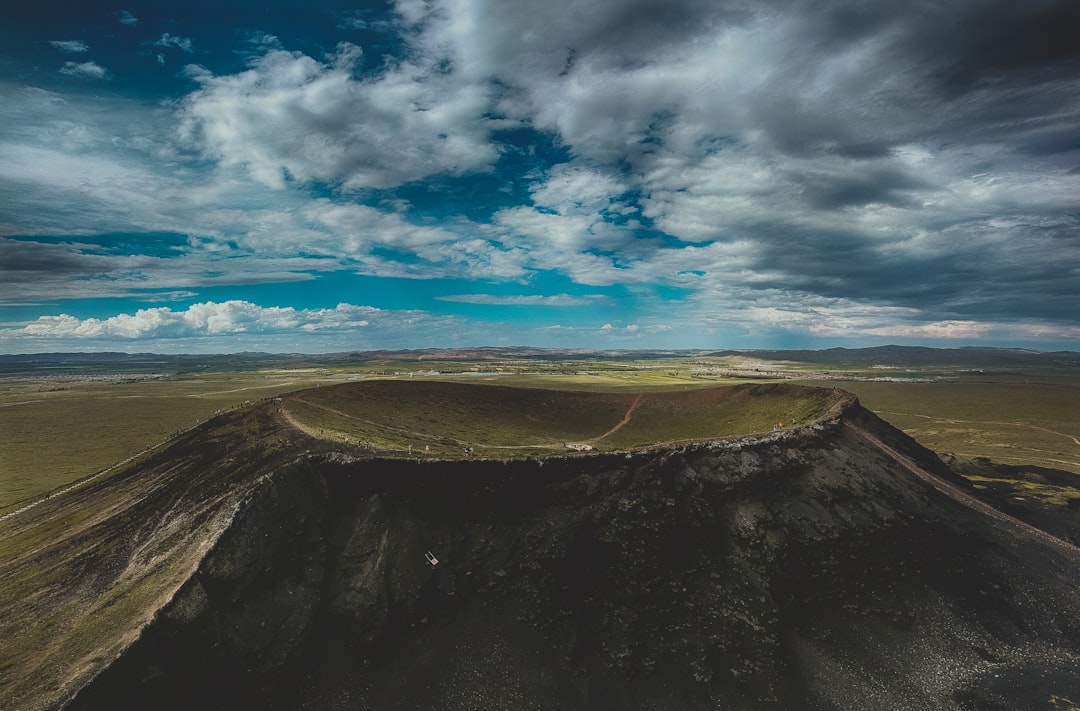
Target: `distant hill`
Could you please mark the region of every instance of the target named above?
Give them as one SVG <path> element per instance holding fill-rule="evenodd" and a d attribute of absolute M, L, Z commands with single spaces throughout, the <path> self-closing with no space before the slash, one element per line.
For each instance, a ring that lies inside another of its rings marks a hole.
<path fill-rule="evenodd" d="M 141 353 L 102 352 L 98 353 L 45 353 L 10 355 L 0 355 L 0 376 L 63 375 L 75 375 L 91 373 L 172 373 L 197 370 L 214 370 L 256 368 L 302 361 L 305 356 L 294 354 L 280 354 L 258 353 L 181 355 Z"/>
<path fill-rule="evenodd" d="M 1080 367 L 1080 353 L 1070 351 L 1048 352 L 1020 349 L 972 347 L 950 349 L 904 346 L 883 346 L 857 349 L 837 348 L 818 350 L 732 350 L 712 351 L 702 355 L 718 357 L 729 356 L 741 356 L 766 360 L 785 361 L 824 365 L 860 367 L 883 365 L 898 367 L 909 366 L 956 366 L 1001 368 L 1006 367 L 1039 367 L 1072 368 Z"/>
<path fill-rule="evenodd" d="M 902 366 L 950 366 L 980 368 L 1080 368 L 1080 353 L 1071 351 L 1045 352 L 1031 350 L 974 347 L 950 349 L 902 346 L 883 346 L 857 349 L 835 348 L 820 350 L 604 350 L 519 347 L 435 348 L 428 349 L 355 351 L 323 354 L 276 354 L 260 352 L 225 354 L 81 353 L 49 353 L 0 355 L 0 376 L 20 376 L 78 374 L 93 372 L 172 373 L 189 371 L 324 366 L 383 361 L 423 363 L 427 361 L 478 362 L 505 360 L 570 361 L 591 360 L 604 361 L 659 360 L 671 358 L 737 356 L 776 361 L 788 361 L 825 366 L 869 367 L 873 365 Z"/>

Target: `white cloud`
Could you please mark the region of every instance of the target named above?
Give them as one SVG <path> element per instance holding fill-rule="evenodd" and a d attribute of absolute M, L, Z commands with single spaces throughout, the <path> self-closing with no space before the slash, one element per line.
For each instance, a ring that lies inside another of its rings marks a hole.
<path fill-rule="evenodd" d="M 283 50 L 284 48 L 280 40 L 277 36 L 267 33 L 259 31 L 254 31 L 246 34 L 244 39 L 246 44 L 259 56 L 270 50 Z"/>
<path fill-rule="evenodd" d="M 518 235 L 528 238 L 532 243 L 532 249 L 540 250 L 548 245 L 561 254 L 569 256 L 590 246 L 596 239 L 594 228 L 605 229 L 597 216 L 584 214 L 564 215 L 541 211 L 534 208 L 521 206 L 499 211 L 494 218 L 497 225 L 505 229 L 511 236 Z"/>
<path fill-rule="evenodd" d="M 518 246 L 526 258 L 525 264 L 536 269 L 555 269 L 568 275 L 579 283 L 597 285 L 619 283 L 626 275 L 626 269 L 637 261 L 635 250 L 656 248 L 643 241 L 634 240 L 627 228 L 634 225 L 617 226 L 609 221 L 607 213 L 627 214 L 634 209 L 618 201 L 626 189 L 620 181 L 600 172 L 567 164 L 560 164 L 552 167 L 544 179 L 531 183 L 530 190 L 534 206 L 521 206 L 500 210 L 491 218 L 502 243 Z M 617 253 L 625 255 L 618 264 L 611 255 Z"/>
<path fill-rule="evenodd" d="M 693 150 L 699 140 L 746 127 L 737 118 L 747 110 L 747 102 L 771 75 L 773 47 L 792 44 L 779 24 L 776 30 L 752 20 L 744 9 L 731 13 L 715 3 L 648 3 L 598 2 L 583 4 L 548 3 L 524 13 L 509 5 L 445 2 L 436 2 L 416 43 L 430 53 L 449 46 L 458 72 L 476 82 L 494 76 L 516 90 L 502 94 L 499 107 L 512 117 L 526 118 L 535 126 L 556 131 L 576 156 L 612 165 L 628 158 L 633 165 L 661 147 L 660 141 L 679 140 L 681 151 Z"/>
<path fill-rule="evenodd" d="M 437 300 L 460 303 L 488 305 L 523 306 L 553 306 L 558 307 L 591 305 L 604 297 L 596 296 L 579 297 L 567 294 L 549 295 L 503 295 L 481 294 L 462 294 L 456 295 L 438 296 Z"/>
<path fill-rule="evenodd" d="M 436 243 L 454 241 L 458 236 L 442 227 L 416 225 L 405 220 L 398 214 L 384 212 L 368 206 L 336 203 L 326 199 L 317 199 L 307 204 L 302 215 L 310 222 L 327 229 L 327 240 L 325 247 L 332 253 L 344 253 L 354 255 L 366 252 L 375 245 L 390 245 L 411 249 L 416 249 Z"/>
<path fill-rule="evenodd" d="M 434 10 L 434 4 L 423 0 L 395 0 L 394 5 L 395 11 L 407 25 L 416 25 L 429 16 Z"/>
<path fill-rule="evenodd" d="M 120 23 L 126 26 L 134 26 L 139 23 L 139 19 L 127 10 L 122 10 L 120 14 Z"/>
<path fill-rule="evenodd" d="M 817 327 L 810 331 L 816 335 L 824 335 L 832 337 L 873 336 L 888 339 L 902 339 L 919 342 L 935 341 L 998 342 L 1017 342 L 1037 340 L 1065 341 L 1080 338 L 1080 326 L 1065 324 L 997 321 L 956 320 L 932 321 L 918 320 L 918 314 L 913 314 L 910 321 L 860 327 L 856 324 L 839 324 L 834 327 Z"/>
<path fill-rule="evenodd" d="M 544 180 L 533 183 L 531 190 L 533 202 L 538 206 L 554 210 L 563 215 L 579 213 L 594 215 L 615 206 L 615 200 L 628 189 L 619 181 L 606 174 L 571 164 L 559 164 L 552 167 Z"/>
<path fill-rule="evenodd" d="M 90 79 L 106 79 L 109 75 L 108 71 L 103 67 L 92 61 L 78 63 L 80 62 L 67 61 L 59 71 L 63 74 Z"/>
<path fill-rule="evenodd" d="M 263 307 L 250 302 L 238 301 L 196 303 L 181 311 L 165 307 L 141 309 L 104 318 L 79 318 L 66 314 L 41 317 L 20 327 L 0 327 L 0 352 L 16 353 L 43 350 L 128 350 L 149 348 L 156 352 L 180 353 L 235 352 L 239 350 L 268 350 L 276 352 L 325 352 L 360 349 L 470 345 L 479 331 L 477 325 L 452 316 L 438 315 L 416 310 L 392 310 L 342 303 L 332 308 Z M 501 326 L 494 324 L 491 332 L 497 332 Z"/>
<path fill-rule="evenodd" d="M 79 40 L 55 40 L 48 43 L 62 52 L 71 53 L 80 53 L 88 51 L 89 48 L 86 42 Z"/>
<path fill-rule="evenodd" d="M 174 47 L 188 53 L 193 53 L 193 48 L 192 46 L 193 40 L 190 38 L 175 36 L 165 31 L 160 39 L 154 42 L 154 46 L 169 47 Z"/>
<path fill-rule="evenodd" d="M 372 78 L 357 80 L 352 71 L 361 54 L 358 47 L 343 42 L 335 54 L 322 62 L 299 53 L 271 50 L 257 59 L 249 70 L 233 75 L 192 74 L 203 86 L 185 99 L 181 114 L 181 129 L 184 140 L 224 167 L 241 167 L 265 187 L 284 188 L 290 181 L 331 183 L 349 189 L 390 187 L 438 174 L 458 175 L 489 169 L 499 155 L 488 139 L 492 123 L 485 115 L 490 105 L 485 86 L 456 83 L 424 62 L 397 65 Z"/>
<path fill-rule="evenodd" d="M 120 263 L 90 267 L 98 274 L 109 275 L 84 286 L 100 296 L 121 294 L 140 279 L 151 279 L 153 288 L 186 288 L 203 279 L 194 264 L 216 249 L 243 258 L 203 268 L 221 273 L 221 284 L 232 278 L 241 283 L 260 274 L 295 281 L 294 269 L 325 271 L 347 268 L 379 276 L 524 278 L 527 256 L 522 248 L 491 242 L 492 228 L 457 219 L 438 225 L 414 223 L 401 212 L 382 210 L 341 199 L 313 198 L 297 190 L 280 191 L 268 207 L 264 187 L 252 183 L 243 171 L 219 169 L 210 174 L 167 141 L 169 113 L 146 114 L 141 105 L 70 96 L 29 89 L 7 93 L 0 100 L 0 120 L 9 127 L 0 136 L 0 200 L 6 207 L 0 234 L 96 234 L 112 232 L 169 231 L 197 236 L 201 258 L 176 256 L 147 273 L 126 270 Z M 54 289 L 56 294 L 80 294 L 60 283 L 63 273 L 55 279 L 47 276 L 19 287 L 33 292 L 0 295 L 25 300 Z M 51 209 L 41 211 L 41 200 L 47 193 Z M 296 259 L 299 252 L 321 259 Z"/>
<path fill-rule="evenodd" d="M 452 241 L 443 242 L 418 249 L 416 253 L 425 263 L 412 267 L 412 272 L 418 276 L 447 276 L 485 279 L 520 280 L 528 275 L 526 266 L 529 261 L 529 253 L 521 247 L 501 245 L 484 238 L 463 235 Z M 484 234 L 482 227 L 476 226 L 475 233 Z M 458 229 L 465 230 L 469 225 L 463 225 Z"/>
<path fill-rule="evenodd" d="M 79 319 L 69 315 L 43 316 L 19 329 L 3 329 L 5 338 L 165 339 L 234 334 L 274 334 L 299 330 L 310 332 L 332 329 L 345 330 L 368 327 L 376 320 L 387 318 L 388 314 L 376 308 L 341 304 L 332 309 L 296 309 L 292 307 L 261 307 L 246 301 L 235 300 L 218 303 L 214 302 L 195 303 L 183 311 L 174 311 L 168 307 L 141 309 L 132 314 L 121 314 L 103 319 L 91 318 Z"/>
<path fill-rule="evenodd" d="M 611 323 L 605 323 L 597 330 L 603 336 L 607 337 L 620 338 L 637 334 L 642 328 L 638 323 L 630 324 L 623 326 L 617 327 Z M 655 329 L 650 328 L 645 330 L 656 333 L 661 333 L 668 329 L 660 327 Z"/>
<path fill-rule="evenodd" d="M 925 323 L 907 324 L 896 324 L 865 329 L 864 334 L 891 337 L 913 337 L 935 339 L 977 339 L 985 337 L 995 329 L 992 324 L 966 320 L 950 320 Z"/>

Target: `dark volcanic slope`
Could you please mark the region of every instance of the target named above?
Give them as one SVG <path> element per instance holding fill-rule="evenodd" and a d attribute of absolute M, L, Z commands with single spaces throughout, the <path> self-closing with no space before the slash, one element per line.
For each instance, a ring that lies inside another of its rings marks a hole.
<path fill-rule="evenodd" d="M 204 557 L 274 472 L 295 466 L 296 459 L 323 446 L 283 426 L 265 405 L 256 410 L 226 414 L 174 440 L 168 447 L 124 468 L 110 478 L 97 480 L 75 491 L 43 501 L 27 511 L 0 519 L 0 709 L 55 708 L 130 645 L 161 607 L 196 573 Z"/>
<path fill-rule="evenodd" d="M 334 452 L 301 453 L 312 444 L 282 430 L 271 467 L 248 460 L 229 486 L 241 492 L 229 523 L 173 599 L 125 652 L 88 663 L 98 675 L 67 707 L 73 709 L 131 708 L 412 709 L 605 709 L 788 708 L 809 709 L 1066 708 L 1080 700 L 1080 554 L 1077 549 L 971 500 L 933 455 L 850 400 L 833 417 L 808 427 L 738 440 L 610 454 L 526 460 L 433 462 L 348 457 Z M 195 506 L 199 493 L 178 477 L 164 488 Z M 148 535 L 147 527 L 133 531 L 129 548 Z M 273 432 L 270 413 L 250 414 Z M 174 454 L 171 467 L 182 471 L 190 463 Z M 424 560 L 429 549 L 440 559 L 434 568 Z M 164 459 L 153 470 L 167 478 Z"/>

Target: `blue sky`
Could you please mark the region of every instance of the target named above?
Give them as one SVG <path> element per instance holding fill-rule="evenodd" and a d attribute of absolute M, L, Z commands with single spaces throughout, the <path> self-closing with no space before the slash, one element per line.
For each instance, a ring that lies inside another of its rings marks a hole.
<path fill-rule="evenodd" d="M 391 2 L 43 2 L 3 3 L 0 21 L 0 352 L 83 350 L 190 352 L 348 350 L 496 345 L 610 348 L 808 348 L 892 343 L 1080 349 L 1080 48 L 1074 40 L 1080 9 L 1076 2 L 967 0 L 948 3 L 732 2 L 705 0 L 551 0 L 543 3 L 422 0 Z"/>

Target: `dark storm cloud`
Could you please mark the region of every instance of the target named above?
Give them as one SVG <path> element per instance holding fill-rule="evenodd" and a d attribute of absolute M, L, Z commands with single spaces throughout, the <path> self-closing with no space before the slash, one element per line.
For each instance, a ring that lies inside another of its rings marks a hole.
<path fill-rule="evenodd" d="M 106 255 L 92 252 L 98 249 L 95 245 L 33 241 L 0 238 L 0 283 L 8 285 L 8 289 L 0 290 L 0 304 L 15 304 L 97 296 L 114 296 L 122 294 L 128 289 L 155 285 L 148 276 L 163 262 L 155 258 L 141 255 Z"/>
<path fill-rule="evenodd" d="M 1047 321 L 1068 321 L 1076 318 L 1077 260 L 1061 257 L 1078 243 L 1078 220 L 1038 227 L 1024 224 L 989 231 L 982 223 L 955 225 L 927 245 L 912 244 L 908 249 L 898 250 L 895 243 L 870 242 L 863 233 L 848 231 L 794 231 L 784 225 L 761 225 L 757 233 L 768 237 L 759 244 L 757 268 L 764 273 L 771 269 L 783 276 L 757 282 L 757 289 L 791 289 L 832 298 L 849 298 L 853 293 L 870 303 L 914 309 L 932 319 L 970 318 L 991 320 L 1036 318 Z"/>
<path fill-rule="evenodd" d="M 80 245 L 56 244 L 0 238 L 0 281 L 11 283 L 40 280 L 44 278 L 59 279 L 74 275 L 86 276 L 115 268 L 114 260 L 100 255 L 86 254 L 80 251 Z M 127 258 L 128 266 L 133 266 L 132 258 Z"/>
<path fill-rule="evenodd" d="M 133 236 L 132 240 L 110 239 L 101 244 L 30 239 L 0 238 L 0 282 L 13 288 L 0 291 L 0 304 L 127 296 L 149 290 L 222 285 L 228 286 L 305 281 L 312 279 L 311 272 L 326 267 L 318 260 L 299 257 L 260 261 L 238 260 L 235 253 L 221 254 L 202 252 L 196 249 L 172 249 L 176 236 L 148 236 L 142 244 Z M 161 299 L 151 294 L 146 300 L 155 301 Z"/>
<path fill-rule="evenodd" d="M 1080 44 L 1076 37 L 1076 29 L 1080 24 L 1080 4 L 1066 1 L 948 3 L 943 11 L 930 11 L 911 26 L 901 47 L 930 68 L 926 76 L 936 80 L 940 87 L 950 93 L 965 93 L 981 87 L 1074 80 L 1080 64 Z"/>
<path fill-rule="evenodd" d="M 797 157 L 812 157 L 826 154 L 855 159 L 887 158 L 894 145 L 902 141 L 902 134 L 894 130 L 885 132 L 869 131 L 846 115 L 842 108 L 825 101 L 808 101 L 786 93 L 778 96 L 754 97 L 752 108 L 752 124 L 765 132 L 774 148 L 787 155 Z"/>
<path fill-rule="evenodd" d="M 908 83 L 899 85 L 895 104 L 916 109 L 911 115 L 916 118 L 939 109 L 951 113 L 938 119 L 945 135 L 953 135 L 964 140 L 980 139 L 983 132 L 1002 139 L 1021 138 L 1059 126 L 1075 137 L 1077 114 L 1077 89 L 1080 84 L 1080 42 L 1076 41 L 1076 27 L 1080 26 L 1080 5 L 1074 2 L 978 2 L 923 5 L 893 26 L 892 35 L 876 73 L 889 76 L 901 69 Z M 933 125 L 923 125 L 921 129 L 934 134 Z"/>
<path fill-rule="evenodd" d="M 827 152 L 858 158 L 882 157 L 894 146 L 915 140 L 966 141 L 983 137 L 1016 142 L 1018 149 L 1043 154 L 1077 147 L 1077 97 L 1080 86 L 1080 43 L 1075 40 L 1075 28 L 1080 25 L 1080 5 L 1071 2 L 1041 3 L 817 3 L 800 5 L 797 13 L 782 16 L 794 26 L 787 43 L 766 52 L 783 71 L 749 99 L 754 123 L 766 131 L 777 148 L 793 156 Z M 828 89 L 819 94 L 811 90 L 824 68 L 846 52 L 853 52 L 852 63 L 835 74 Z"/>
<path fill-rule="evenodd" d="M 840 172 L 823 169 L 807 169 L 801 172 L 790 171 L 787 177 L 802 188 L 802 194 L 811 208 L 819 210 L 832 210 L 845 207 L 877 203 L 907 208 L 912 205 L 911 192 L 934 187 L 926 182 L 906 172 L 884 165 L 861 166 L 857 165 L 846 165 Z"/>
<path fill-rule="evenodd" d="M 709 0 L 689 0 L 685 2 L 670 2 L 666 0 L 630 0 L 616 3 L 595 3 L 575 10 L 583 14 L 569 34 L 570 46 L 576 56 L 579 51 L 590 56 L 603 55 L 635 64 L 645 60 L 651 54 L 661 53 L 673 45 L 682 45 L 695 38 L 709 35 L 726 25 L 742 24 L 752 16 L 748 9 L 737 3 L 726 3 Z"/>

